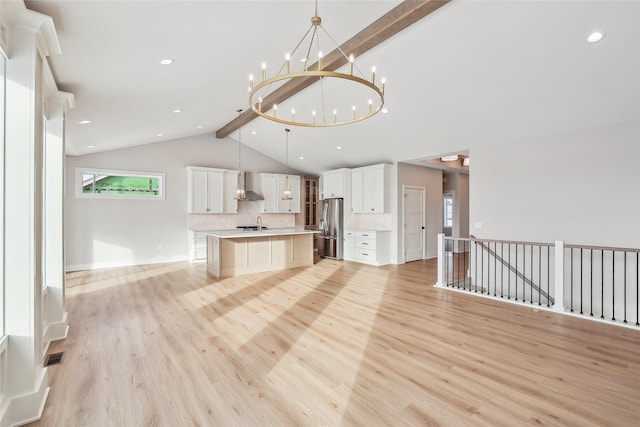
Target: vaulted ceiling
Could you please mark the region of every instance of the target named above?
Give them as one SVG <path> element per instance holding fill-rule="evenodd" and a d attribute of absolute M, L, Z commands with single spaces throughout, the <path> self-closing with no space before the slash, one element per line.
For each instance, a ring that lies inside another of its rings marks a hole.
<path fill-rule="evenodd" d="M 510 1 L 454 0 L 356 59 L 366 71 L 373 65 L 387 79 L 385 105 L 389 112 L 352 125 L 329 128 L 293 128 L 290 136 L 291 166 L 300 171 L 311 174 L 338 167 L 351 167 L 386 161 L 413 161 L 450 153 L 473 153 L 473 148 L 483 144 L 516 143 L 522 140 L 640 118 L 640 2 L 618 1 Z M 235 118 L 237 108 L 248 109 L 247 80 L 249 73 L 259 74 L 261 63 L 281 64 L 284 53 L 291 49 L 308 27 L 315 8 L 313 1 L 142 1 L 25 1 L 29 8 L 54 18 L 63 54 L 48 57 L 60 89 L 75 94 L 76 107 L 68 113 L 68 154 L 78 155 L 208 133 L 216 144 L 215 132 Z M 324 26 L 340 44 L 402 2 L 398 1 L 319 1 L 318 11 Z M 259 117 L 243 126 L 242 143 L 284 162 L 284 126 Z M 590 45 L 584 40 L 592 30 L 604 30 L 604 40 Z M 174 58 L 175 64 L 164 66 L 158 64 L 162 58 Z"/>

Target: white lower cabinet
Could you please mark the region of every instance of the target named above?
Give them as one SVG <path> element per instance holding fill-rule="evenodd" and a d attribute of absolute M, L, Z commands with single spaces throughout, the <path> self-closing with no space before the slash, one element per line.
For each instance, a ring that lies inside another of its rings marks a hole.
<path fill-rule="evenodd" d="M 191 262 L 206 261 L 207 257 L 206 238 L 207 231 L 196 231 L 188 230 L 188 244 L 189 258 Z"/>
<path fill-rule="evenodd" d="M 345 252 L 344 259 L 378 266 L 390 263 L 391 241 L 391 231 L 350 230 L 345 230 Z"/>
<path fill-rule="evenodd" d="M 353 230 L 345 230 L 344 235 L 345 235 L 344 246 L 344 251 L 343 258 L 346 260 L 354 261 L 356 254 L 356 239 L 355 234 L 357 233 Z"/>

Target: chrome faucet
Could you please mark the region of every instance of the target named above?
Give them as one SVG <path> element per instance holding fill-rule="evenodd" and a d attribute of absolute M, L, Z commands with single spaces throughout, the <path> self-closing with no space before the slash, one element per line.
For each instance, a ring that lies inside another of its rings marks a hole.
<path fill-rule="evenodd" d="M 258 215 L 257 220 L 258 231 L 262 231 L 263 226 L 262 224 L 263 220 L 261 216 L 259 216 Z"/>

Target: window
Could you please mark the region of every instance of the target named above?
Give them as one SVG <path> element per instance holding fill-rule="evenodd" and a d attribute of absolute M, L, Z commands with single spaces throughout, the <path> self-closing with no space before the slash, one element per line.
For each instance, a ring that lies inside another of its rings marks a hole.
<path fill-rule="evenodd" d="M 164 174 L 160 173 L 137 172 L 127 171 L 95 169 L 85 168 L 76 168 L 76 197 L 81 198 L 99 198 L 122 199 L 134 198 L 137 199 L 164 199 Z"/>
<path fill-rule="evenodd" d="M 444 219 L 444 226 L 445 228 L 453 226 L 453 193 L 446 193 L 443 195 L 444 205 L 444 213 L 443 217 Z"/>

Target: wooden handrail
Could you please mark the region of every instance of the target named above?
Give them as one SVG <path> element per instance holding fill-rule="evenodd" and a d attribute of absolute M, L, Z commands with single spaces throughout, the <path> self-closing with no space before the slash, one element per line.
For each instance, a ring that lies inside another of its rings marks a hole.
<path fill-rule="evenodd" d="M 513 267 L 509 262 L 505 261 L 502 257 L 498 256 L 496 252 L 490 249 L 489 245 L 485 245 L 484 241 L 480 241 L 481 246 L 491 255 L 503 265 L 507 267 L 510 271 L 514 273 L 533 289 L 539 292 L 539 294 L 545 298 L 554 305 L 555 299 L 551 297 L 543 290 L 539 286 L 534 283 L 528 278 Z M 473 241 L 478 241 L 477 239 Z"/>

